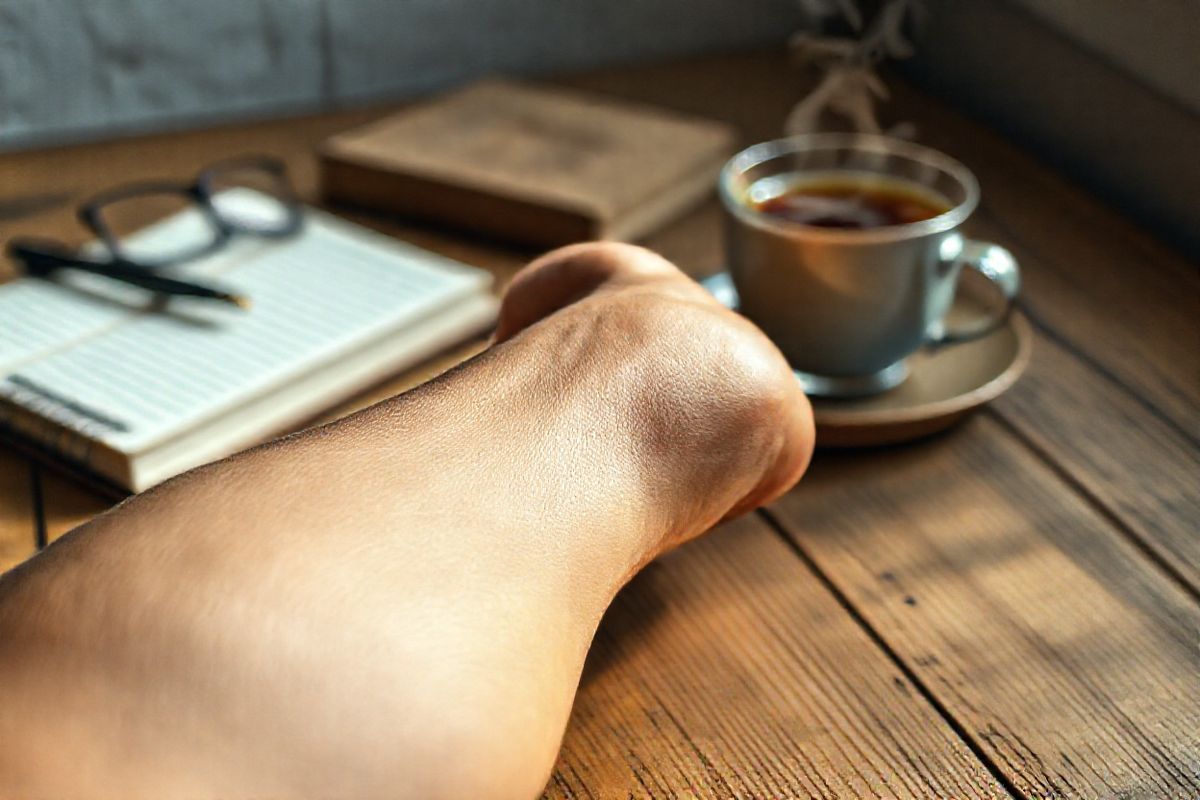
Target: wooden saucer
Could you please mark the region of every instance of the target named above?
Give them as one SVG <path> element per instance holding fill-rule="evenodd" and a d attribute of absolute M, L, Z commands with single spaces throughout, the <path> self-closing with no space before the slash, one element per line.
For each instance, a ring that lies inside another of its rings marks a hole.
<path fill-rule="evenodd" d="M 1001 327 L 977 340 L 948 346 L 921 349 L 908 359 L 910 376 L 896 388 L 875 396 L 851 399 L 812 398 L 819 447 L 847 448 L 893 444 L 920 438 L 946 429 L 1010 388 L 1024 371 L 1031 357 L 1033 333 L 1026 318 L 1015 311 Z M 986 304 L 961 290 L 947 319 L 952 326 L 986 313 Z M 737 296 L 723 273 L 702 282 L 723 304 L 735 306 Z"/>

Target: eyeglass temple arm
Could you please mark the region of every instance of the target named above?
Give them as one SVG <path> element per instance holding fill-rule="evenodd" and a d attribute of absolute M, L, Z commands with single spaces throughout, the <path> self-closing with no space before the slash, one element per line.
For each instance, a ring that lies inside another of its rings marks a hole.
<path fill-rule="evenodd" d="M 249 301 L 246 297 L 220 288 L 163 276 L 122 259 L 116 259 L 110 262 L 91 261 L 73 256 L 56 243 L 9 242 L 8 253 L 23 262 L 29 275 L 43 277 L 59 268 L 72 268 L 96 274 L 145 289 L 163 295 L 187 296 L 224 301 L 242 308 L 249 308 Z"/>
<path fill-rule="evenodd" d="M 64 267 L 80 267 L 95 266 L 96 262 L 89 261 L 79 258 L 58 243 L 27 240 L 14 240 L 9 242 L 7 249 L 9 256 L 23 264 L 27 274 L 40 276 Z"/>
<path fill-rule="evenodd" d="M 43 277 L 60 268 L 74 269 L 141 285 L 148 285 L 147 281 L 175 286 L 194 287 L 193 283 L 175 280 L 161 276 L 151 269 L 119 257 L 105 260 L 94 260 L 81 257 L 57 241 L 26 240 L 11 240 L 8 246 L 8 255 L 24 263 L 26 275 Z"/>

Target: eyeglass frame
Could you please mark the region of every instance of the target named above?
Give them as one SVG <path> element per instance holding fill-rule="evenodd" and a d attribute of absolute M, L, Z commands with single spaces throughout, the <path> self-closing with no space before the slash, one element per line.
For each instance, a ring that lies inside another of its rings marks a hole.
<path fill-rule="evenodd" d="M 113 259 L 150 271 L 172 266 L 199 258 L 223 248 L 236 234 L 246 234 L 270 238 L 284 238 L 295 233 L 303 224 L 302 205 L 288 177 L 286 163 L 273 156 L 256 154 L 236 156 L 213 162 L 202 169 L 191 183 L 164 181 L 140 181 L 120 185 L 91 196 L 77 208 L 77 218 L 102 241 Z M 186 196 L 203 214 L 215 233 L 211 240 L 198 248 L 164 259 L 149 260 L 130 257 L 121 244 L 121 237 L 114 232 L 102 213 L 104 207 L 118 201 L 151 194 L 176 194 Z M 279 229 L 268 229 L 239 224 L 224 217 L 214 203 L 213 181 L 220 174 L 239 167 L 259 169 L 277 178 L 281 194 L 276 196 L 288 213 L 287 221 Z"/>

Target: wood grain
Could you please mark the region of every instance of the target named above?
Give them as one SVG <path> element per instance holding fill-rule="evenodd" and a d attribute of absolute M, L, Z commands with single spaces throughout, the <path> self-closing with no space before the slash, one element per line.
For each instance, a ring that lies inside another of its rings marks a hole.
<path fill-rule="evenodd" d="M 914 120 L 920 129 L 920 140 L 960 158 L 979 176 L 983 198 L 972 229 L 1011 248 L 1021 262 L 1024 281 L 1023 303 L 1028 312 L 1068 348 L 1121 382 L 1196 443 L 1200 443 L 1200 278 L 1196 265 L 1150 236 L 1123 217 L 991 131 L 902 83 L 896 83 L 896 113 Z"/>
<path fill-rule="evenodd" d="M 1001 419 L 1059 469 L 1077 487 L 1116 517 L 1120 526 L 1151 552 L 1169 575 L 1188 587 L 1195 599 L 1200 597 L 1200 449 L 1190 444 L 1168 421 L 1150 412 L 1127 388 L 1106 375 L 1095 371 L 1053 339 L 1038 332 L 1030 368 L 1020 382 L 992 406 Z"/>
<path fill-rule="evenodd" d="M 725 525 L 652 565 L 621 593 L 604 620 L 591 653 L 558 765 L 547 793 L 549 798 L 682 797 L 709 798 L 952 798 L 1007 797 L 1006 793 L 912 686 L 761 517 L 754 515 Z"/>
<path fill-rule="evenodd" d="M 33 493 L 32 468 L 27 459 L 0 447 L 0 574 L 34 554 L 37 546 L 38 525 Z"/>
<path fill-rule="evenodd" d="M 1181 261 L 1152 241 L 1104 235 L 1112 213 L 1090 201 L 1074 202 L 1074 190 L 1041 170 L 1026 169 L 1006 178 L 1035 184 L 1024 190 L 1025 202 L 997 212 L 987 201 L 970 226 L 971 233 L 1007 245 L 1020 261 L 1024 283 L 1022 303 L 1035 324 L 1037 335 L 1031 372 L 995 406 L 1014 429 L 1034 443 L 1118 518 L 1119 522 L 1200 598 L 1200 481 L 1195 480 L 1200 457 L 1200 287 Z M 1057 225 L 1063 209 L 1090 209 L 1085 218 L 1095 228 L 1065 227 L 1039 248 L 1028 246 L 1025 236 L 1042 237 L 1045 227 L 1022 217 L 1009 226 L 1000 221 L 1001 214 L 1028 214 L 1031 208 Z M 1005 179 L 998 175 L 987 187 L 1005 190 Z"/>
<path fill-rule="evenodd" d="M 790 535 L 973 742 L 1022 794 L 1031 797 L 1194 798 L 1200 791 L 1200 607 L 1152 565 L 1100 515 L 993 419 L 978 417 L 961 429 L 920 445 L 862 454 L 823 456 L 801 486 L 771 509 Z"/>

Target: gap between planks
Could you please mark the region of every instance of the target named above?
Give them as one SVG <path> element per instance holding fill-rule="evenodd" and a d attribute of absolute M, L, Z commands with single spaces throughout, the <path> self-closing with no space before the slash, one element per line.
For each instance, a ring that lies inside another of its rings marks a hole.
<path fill-rule="evenodd" d="M 48 544 L 44 498 L 42 483 L 42 468 L 31 460 L 30 465 L 30 478 L 31 488 L 30 493 L 33 516 L 36 554 L 45 548 Z"/>
<path fill-rule="evenodd" d="M 957 720 L 923 680 L 886 641 L 879 632 L 854 605 L 850 599 L 820 567 L 807 551 L 795 540 L 788 535 L 784 526 L 768 507 L 761 507 L 756 512 L 773 532 L 793 553 L 891 663 L 917 690 L 920 695 L 936 712 L 960 740 L 989 772 L 994 779 L 1014 798 L 1026 797 Z"/>
<path fill-rule="evenodd" d="M 1200 590 L 1165 557 L 1161 554 L 1118 513 L 1087 487 L 1050 453 L 1030 438 L 1020 425 L 1002 412 L 990 407 L 983 411 L 992 418 L 1035 458 L 1056 476 L 1066 488 L 1073 492 L 1102 518 L 1109 522 L 1116 531 L 1137 551 L 1159 570 L 1169 580 L 1200 606 Z"/>
<path fill-rule="evenodd" d="M 1136 548 L 1053 470 L 1034 476 L 1027 469 L 1045 466 L 1005 427 L 986 415 L 955 434 L 962 440 L 926 443 L 922 453 L 893 449 L 883 469 L 862 469 L 846 456 L 832 458 L 808 493 L 790 494 L 765 511 L 776 532 L 797 543 L 796 554 L 807 563 L 888 646 L 884 650 L 905 661 L 943 701 L 932 706 L 961 720 L 954 732 L 967 735 L 991 757 L 980 762 L 1003 770 L 1020 796 L 1082 792 L 1076 778 L 1091 789 L 1169 790 L 1164 796 L 1200 796 L 1170 792 L 1200 786 L 1200 762 L 1189 735 L 1199 710 L 1187 686 L 1195 664 L 1196 603 L 1140 557 Z M 927 508 L 920 492 L 935 491 L 969 467 L 977 474 L 964 490 Z M 910 590 L 934 594 L 933 616 L 907 617 L 918 605 Z M 948 530 L 942 517 L 954 502 L 970 511 L 959 529 Z M 1130 669 L 1106 670 L 1099 659 L 1114 646 Z M 1007 549 L 989 553 L 979 536 L 998 536 Z M 944 591 L 937 570 L 960 570 Z M 1164 691 L 1177 698 L 1160 713 L 1146 703 L 1165 702 Z M 1112 573 L 1096 574 L 1093 547 Z M 1036 486 L 1037 503 L 1012 502 Z M 1112 630 L 1095 615 L 1113 611 Z M 978 469 L 995 464 L 998 482 Z M 861 505 L 842 514 L 834 509 L 846 502 Z M 1063 496 L 1053 509 L 1043 502 L 1054 494 Z M 916 502 L 911 517 L 901 512 L 910 501 Z M 1024 560 L 1006 566 L 1002 560 L 1020 555 Z M 860 491 L 849 487 L 858 476 L 864 481 Z M 1131 569 L 1121 569 L 1122 549 Z M 1070 586 L 1084 591 L 1076 600 Z M 1033 748 L 1022 738 L 1033 733 Z M 1049 714 L 1062 714 L 1051 726 Z M 1135 747 L 1125 744 L 1136 733 Z"/>
<path fill-rule="evenodd" d="M 1031 308 L 1029 303 L 1019 298 L 1016 305 L 1038 331 L 1111 384 L 1119 389 L 1151 415 L 1193 446 L 1200 449 L 1200 435 L 1189 430 L 1151 398 L 1148 393 L 1136 391 L 1113 369 L 1099 360 L 1095 355 L 1068 336 L 1041 314 Z M 997 215 L 981 208 L 978 214 L 1003 234 L 1006 240 L 1031 253 L 1036 251 L 1025 238 Z M 1182 403 L 1191 402 L 1186 398 L 1179 398 Z M 1041 264 L 1045 259 L 1037 258 Z"/>

